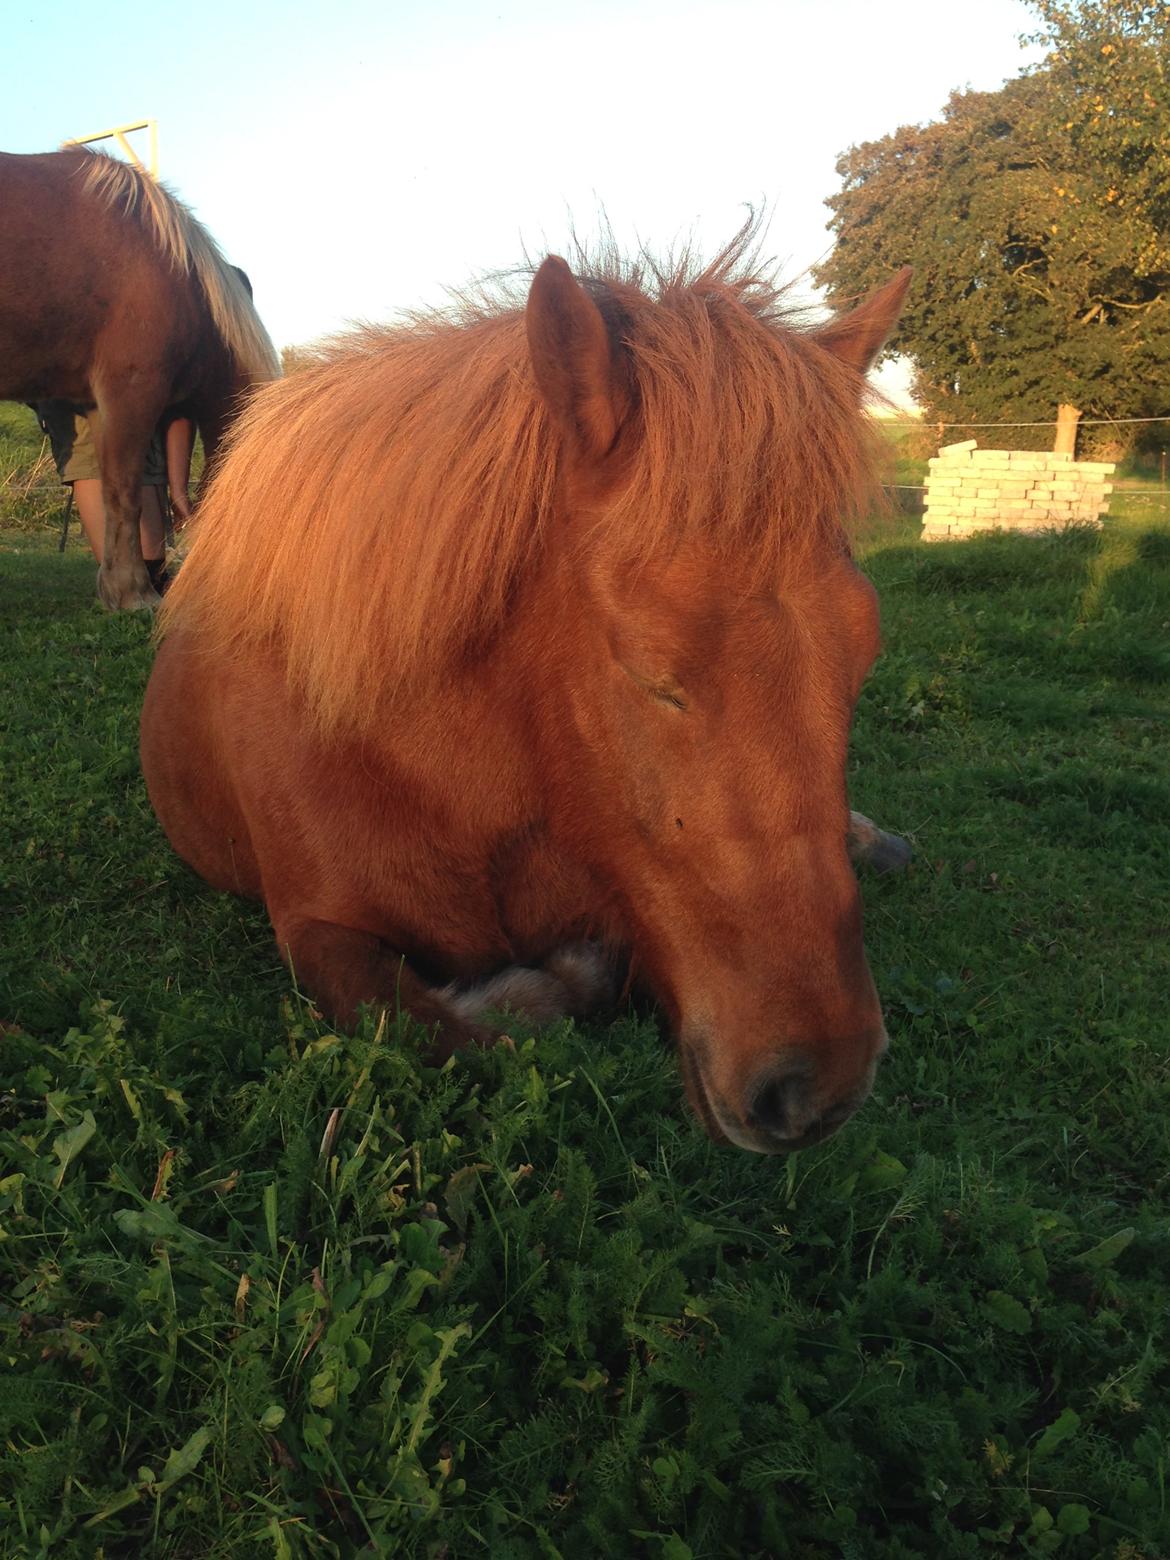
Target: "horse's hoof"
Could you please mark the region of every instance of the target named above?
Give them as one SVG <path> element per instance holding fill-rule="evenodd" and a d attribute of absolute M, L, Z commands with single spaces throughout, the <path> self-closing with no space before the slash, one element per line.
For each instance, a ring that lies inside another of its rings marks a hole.
<path fill-rule="evenodd" d="M 897 873 L 905 870 L 913 858 L 914 852 L 912 845 L 904 838 L 883 832 L 880 840 L 873 846 L 865 858 L 865 862 L 869 869 L 879 874 Z"/>
<path fill-rule="evenodd" d="M 854 812 L 850 814 L 850 824 L 847 841 L 850 856 L 855 865 L 861 865 L 879 874 L 886 874 L 903 871 L 913 858 L 913 847 L 902 837 L 883 831 L 865 816 Z"/>
<path fill-rule="evenodd" d="M 130 577 L 115 581 L 108 578 L 105 570 L 99 567 L 97 577 L 97 593 L 102 604 L 108 611 L 154 611 L 160 604 L 162 598 L 151 582 L 149 575 L 137 581 Z"/>
<path fill-rule="evenodd" d="M 104 600 L 103 604 L 111 611 L 131 611 L 154 612 L 161 604 L 161 596 L 155 590 L 151 590 L 126 593 L 117 601 Z"/>

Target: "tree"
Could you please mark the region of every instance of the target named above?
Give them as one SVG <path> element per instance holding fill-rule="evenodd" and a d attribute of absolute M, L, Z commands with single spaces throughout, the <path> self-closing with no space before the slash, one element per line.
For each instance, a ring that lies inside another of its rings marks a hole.
<path fill-rule="evenodd" d="M 853 148 L 837 164 L 843 188 L 829 200 L 837 246 L 815 275 L 836 303 L 879 282 L 904 263 L 916 265 L 916 282 L 890 350 L 908 354 L 915 363 L 914 391 L 932 421 L 1027 421 L 1051 420 L 1058 402 L 1073 401 L 1088 417 L 1131 418 L 1170 415 L 1170 5 L 1129 0 L 1035 0 L 1049 52 L 1043 64 L 991 93 L 955 92 L 937 123 L 902 127 L 880 140 Z M 1107 430 L 1123 448 L 1140 428 Z M 1167 422 L 1153 436 L 1170 435 Z"/>

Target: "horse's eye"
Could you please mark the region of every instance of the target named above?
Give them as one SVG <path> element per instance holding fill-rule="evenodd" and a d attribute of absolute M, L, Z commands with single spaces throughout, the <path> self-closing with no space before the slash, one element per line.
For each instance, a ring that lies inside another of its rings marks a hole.
<path fill-rule="evenodd" d="M 638 687 L 657 701 L 681 711 L 688 709 L 688 702 L 684 692 L 677 682 L 667 675 L 646 675 L 623 661 L 618 662 L 625 673 Z"/>
<path fill-rule="evenodd" d="M 688 707 L 687 699 L 680 688 L 675 685 L 653 686 L 648 689 L 656 700 L 684 712 Z"/>

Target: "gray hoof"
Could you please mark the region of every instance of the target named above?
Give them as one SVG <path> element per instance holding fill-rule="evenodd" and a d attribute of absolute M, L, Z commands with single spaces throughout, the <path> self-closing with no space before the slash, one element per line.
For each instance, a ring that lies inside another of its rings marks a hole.
<path fill-rule="evenodd" d="M 863 815 L 853 812 L 850 816 L 850 825 L 847 838 L 849 854 L 855 865 L 863 866 L 879 874 L 902 872 L 913 858 L 913 848 L 905 838 L 883 831 Z"/>

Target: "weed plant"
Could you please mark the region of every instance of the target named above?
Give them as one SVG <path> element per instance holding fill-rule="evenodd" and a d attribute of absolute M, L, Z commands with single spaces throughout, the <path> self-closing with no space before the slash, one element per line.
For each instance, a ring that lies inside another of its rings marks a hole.
<path fill-rule="evenodd" d="M 1170 1026 L 1166 1004 L 1170 821 L 1170 525 L 1118 518 L 1103 532 L 919 546 L 905 521 L 872 543 L 865 564 L 882 592 L 887 648 L 861 700 L 850 777 L 855 806 L 913 837 L 918 855 L 905 877 L 866 881 L 868 947 L 894 1041 L 870 1103 L 833 1141 L 785 1161 L 712 1146 L 688 1114 L 671 1051 L 645 1014 L 578 1029 L 566 1023 L 434 1070 L 401 1020 L 369 1016 L 357 1036 L 336 1035 L 289 984 L 261 911 L 209 891 L 172 856 L 148 808 L 136 764 L 136 721 L 150 655 L 148 622 L 97 610 L 88 555 L 35 532 L 0 536 L 0 789 L 0 1554 L 7 1556 L 248 1556 L 745 1557 L 852 1560 L 1041 1555 L 1149 1560 L 1169 1552 L 1167 1302 L 1170 1291 Z"/>

